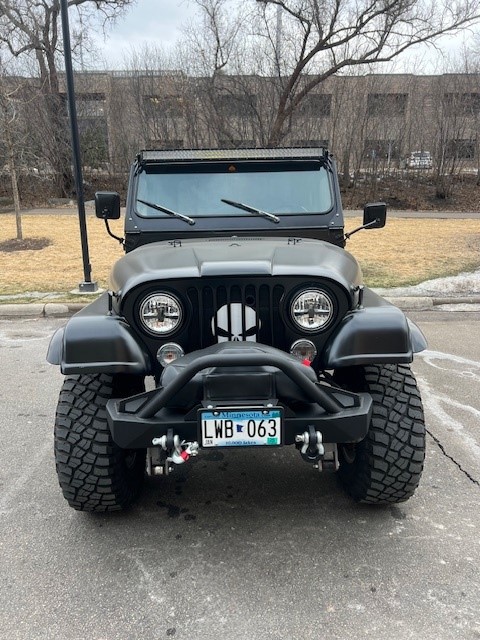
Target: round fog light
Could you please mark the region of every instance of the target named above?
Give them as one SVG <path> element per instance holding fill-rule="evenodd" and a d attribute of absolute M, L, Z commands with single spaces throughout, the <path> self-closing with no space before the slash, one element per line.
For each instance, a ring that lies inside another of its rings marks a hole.
<path fill-rule="evenodd" d="M 299 339 L 292 344 L 290 348 L 290 353 L 299 360 L 303 362 L 303 361 L 307 360 L 312 363 L 318 353 L 315 346 L 311 341 L 304 339 Z"/>
<path fill-rule="evenodd" d="M 181 346 L 175 343 L 168 343 L 159 348 L 157 355 L 157 359 L 160 364 L 165 367 L 184 355 L 184 352 Z"/>

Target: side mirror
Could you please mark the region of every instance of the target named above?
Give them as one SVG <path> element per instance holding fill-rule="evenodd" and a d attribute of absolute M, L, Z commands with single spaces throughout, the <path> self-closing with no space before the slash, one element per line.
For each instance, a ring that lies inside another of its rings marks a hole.
<path fill-rule="evenodd" d="M 386 222 L 386 203 L 370 203 L 365 205 L 364 209 L 363 220 L 363 226 L 368 229 L 377 228 L 381 228 L 385 226 Z"/>
<path fill-rule="evenodd" d="M 104 220 L 119 219 L 120 217 L 120 193 L 103 191 L 103 192 L 95 192 L 95 209 L 96 217 Z"/>

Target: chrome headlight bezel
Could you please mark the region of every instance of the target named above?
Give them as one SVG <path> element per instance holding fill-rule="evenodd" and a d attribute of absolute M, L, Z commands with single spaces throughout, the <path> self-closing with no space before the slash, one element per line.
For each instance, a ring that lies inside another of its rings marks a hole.
<path fill-rule="evenodd" d="M 153 291 L 146 295 L 141 301 L 138 306 L 138 317 L 140 325 L 144 331 L 153 336 L 163 338 L 178 333 L 183 323 L 185 315 L 183 306 L 179 298 L 169 291 Z M 167 323 L 166 329 L 161 329 L 155 328 L 148 324 L 145 318 L 145 312 L 148 306 L 151 305 L 156 298 L 161 300 L 157 304 L 169 307 L 176 308 L 176 312 L 170 312 L 169 319 L 176 318 L 174 323 Z"/>
<path fill-rule="evenodd" d="M 335 316 L 335 304 L 331 295 L 325 289 L 318 287 L 313 286 L 297 291 L 291 299 L 289 310 L 290 318 L 296 330 L 306 334 L 320 333 L 330 326 Z M 295 311 L 295 307 L 299 304 L 300 300 L 309 296 L 319 298 L 321 302 L 320 310 L 323 315 L 323 322 L 314 326 L 307 326 L 300 323 L 298 319 L 299 313 Z"/>

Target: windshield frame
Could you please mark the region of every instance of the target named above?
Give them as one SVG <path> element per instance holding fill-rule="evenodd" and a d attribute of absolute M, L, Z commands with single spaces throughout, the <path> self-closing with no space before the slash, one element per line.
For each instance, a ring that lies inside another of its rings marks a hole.
<path fill-rule="evenodd" d="M 312 167 L 310 171 L 318 169 L 319 177 L 321 170 L 325 172 L 329 193 L 329 208 L 319 211 L 277 211 L 274 207 L 267 210 L 281 218 L 288 218 L 316 216 L 328 216 L 335 207 L 336 194 L 331 169 L 328 162 L 323 158 L 299 158 L 301 159 L 235 160 L 231 161 L 219 160 L 196 160 L 159 163 L 154 162 L 143 165 L 136 174 L 135 185 L 132 201 L 135 214 L 143 220 L 165 220 L 168 216 L 158 211 L 148 215 L 140 212 L 138 208 L 139 189 L 140 183 L 139 177 L 144 171 L 161 174 L 202 174 L 231 173 L 228 167 L 234 167 L 240 173 L 254 174 L 259 173 L 309 171 L 308 166 Z M 178 209 L 178 213 L 190 216 L 195 219 L 216 220 L 245 218 L 253 215 L 245 211 L 233 209 L 227 213 L 204 213 L 200 215 Z M 232 197 L 230 193 L 225 193 L 226 188 L 219 193 L 219 199 Z M 258 208 L 255 202 L 244 202 L 254 208 Z M 164 202 L 154 201 L 161 206 L 169 206 Z"/>

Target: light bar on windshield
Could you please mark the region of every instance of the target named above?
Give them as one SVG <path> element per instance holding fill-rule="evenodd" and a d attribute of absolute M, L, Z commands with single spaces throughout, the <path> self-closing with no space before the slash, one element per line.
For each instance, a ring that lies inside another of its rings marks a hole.
<path fill-rule="evenodd" d="M 315 148 L 285 148 L 263 149 L 193 149 L 171 150 L 144 150 L 139 153 L 137 157 L 140 164 L 152 162 L 192 161 L 197 160 L 224 160 L 228 161 L 245 160 L 317 159 L 327 157 L 328 153 L 326 149 L 321 147 Z"/>

